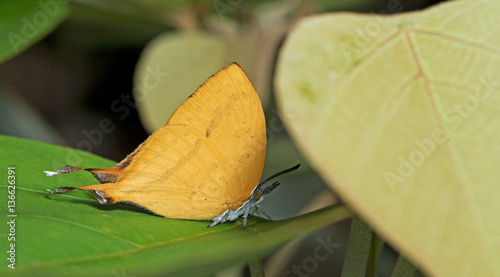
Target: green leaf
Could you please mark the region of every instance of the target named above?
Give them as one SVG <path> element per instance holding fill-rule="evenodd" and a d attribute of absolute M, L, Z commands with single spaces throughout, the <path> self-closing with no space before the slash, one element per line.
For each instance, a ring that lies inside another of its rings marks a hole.
<path fill-rule="evenodd" d="M 427 10 L 391 16 L 381 16 L 340 13 L 325 14 L 306 18 L 291 31 L 281 51 L 277 67 L 276 83 L 278 103 L 289 131 L 306 157 L 340 197 L 384 239 L 404 254 L 427 274 L 434 276 L 500 276 L 500 233 L 498 227 L 500 165 L 499 106 L 500 84 L 497 75 L 500 70 L 500 40 L 496 30 L 500 23 L 500 1 L 478 1 L 449 1 Z"/>
<path fill-rule="evenodd" d="M 168 219 L 153 215 L 142 209 L 128 204 L 100 205 L 89 192 L 74 191 L 60 195 L 51 195 L 45 190 L 63 186 L 76 186 L 96 183 L 92 176 L 83 172 L 46 177 L 43 171 L 56 169 L 67 164 L 98 167 L 111 166 L 114 162 L 82 151 L 13 137 L 0 136 L 0 178 L 5 185 L 8 178 L 8 167 L 15 167 L 15 212 L 7 212 L 7 186 L 1 184 L 0 197 L 4 200 L 3 217 L 9 219 L 5 214 L 16 214 L 15 237 L 16 270 L 4 266 L 0 268 L 0 275 L 21 276 L 110 276 L 119 274 L 137 276 L 164 275 L 209 275 L 223 268 L 245 263 L 260 256 L 268 254 L 291 239 L 350 216 L 349 211 L 343 206 L 334 206 L 288 220 L 270 221 L 251 216 L 246 230 L 241 228 L 241 221 L 221 224 L 213 228 L 206 228 L 207 222 Z M 0 236 L 6 239 L 11 231 L 6 223 L 0 225 Z M 5 262 L 8 254 L 5 249 L 1 257 Z M 8 246 L 2 239 L 4 249 Z"/>
<path fill-rule="evenodd" d="M 11 0 L 0 1 L 0 36 L 3 38 L 0 41 L 0 63 L 19 53 L 29 47 L 52 31 L 56 26 L 64 20 L 70 11 L 64 1 L 48 0 L 25 0 L 21 1 Z"/>

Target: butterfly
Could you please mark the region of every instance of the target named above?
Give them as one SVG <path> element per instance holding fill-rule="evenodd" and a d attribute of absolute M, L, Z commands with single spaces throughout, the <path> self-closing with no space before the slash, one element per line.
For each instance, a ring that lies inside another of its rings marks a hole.
<path fill-rule="evenodd" d="M 73 166 L 65 166 L 56 171 L 44 171 L 49 176 L 83 170 L 93 173 L 99 184 L 76 187 L 62 187 L 47 191 L 56 194 L 64 193 L 74 189 L 91 192 L 101 204 L 111 204 L 119 202 L 133 203 L 165 218 L 214 221 L 206 227 L 212 227 L 227 221 L 233 221 L 242 216 L 244 229 L 251 210 L 263 213 L 258 204 L 280 184 L 277 182 L 264 186 L 272 179 L 286 173 L 296 170 L 300 164 L 271 176 L 259 184 L 263 170 L 266 150 L 266 129 L 264 115 L 259 97 L 251 82 L 239 65 L 233 62 L 209 78 L 175 110 L 165 125 L 159 128 L 122 161 L 113 167 L 105 168 L 85 168 Z"/>

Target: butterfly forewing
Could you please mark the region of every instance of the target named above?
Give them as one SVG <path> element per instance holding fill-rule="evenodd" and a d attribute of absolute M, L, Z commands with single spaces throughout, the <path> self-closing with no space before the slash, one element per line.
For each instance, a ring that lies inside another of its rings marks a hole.
<path fill-rule="evenodd" d="M 174 112 L 168 122 L 149 137 L 119 177 L 116 184 L 99 185 L 99 189 L 111 202 L 128 201 L 144 207 L 160 215 L 171 218 L 198 219 L 212 219 L 228 209 L 235 210 L 247 200 L 260 179 L 263 170 L 266 146 L 266 133 L 264 116 L 259 98 L 249 79 L 237 64 L 231 64 L 214 75 L 201 86 Z"/>

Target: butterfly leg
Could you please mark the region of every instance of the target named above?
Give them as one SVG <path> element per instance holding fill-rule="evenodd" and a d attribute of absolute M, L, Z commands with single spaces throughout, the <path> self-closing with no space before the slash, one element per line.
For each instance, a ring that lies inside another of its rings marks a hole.
<path fill-rule="evenodd" d="M 242 227 L 244 230 L 247 224 L 248 217 L 250 208 L 252 207 L 248 206 L 245 210 L 243 217 L 243 225 Z"/>
<path fill-rule="evenodd" d="M 271 217 L 264 212 L 265 211 L 261 209 L 260 206 L 256 205 L 255 207 L 257 212 L 258 212 L 259 216 L 262 214 L 264 216 L 268 219 L 271 220 Z"/>
<path fill-rule="evenodd" d="M 213 219 L 214 222 L 211 224 L 206 226 L 209 227 L 213 227 L 219 224 L 220 223 L 225 222 L 227 218 L 227 216 L 229 212 L 229 210 L 227 210 L 219 216 Z"/>

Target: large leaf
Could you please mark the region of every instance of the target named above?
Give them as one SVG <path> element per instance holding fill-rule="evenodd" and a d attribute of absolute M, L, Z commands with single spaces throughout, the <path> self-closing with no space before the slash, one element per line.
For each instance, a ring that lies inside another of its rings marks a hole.
<path fill-rule="evenodd" d="M 49 1 L 27 0 L 20 1 L 12 0 L 0 1 L 0 35 L 2 38 L 0 41 L 0 62 L 1 62 L 21 52 L 42 38 L 55 28 L 61 22 L 65 19 L 69 12 L 67 5 L 64 1 Z"/>
<path fill-rule="evenodd" d="M 291 32 L 280 55 L 276 78 L 279 106 L 293 136 L 306 156 L 342 198 L 386 239 L 429 274 L 439 276 L 477 276 L 500 275 L 500 233 L 498 229 L 500 184 L 500 135 L 499 83 L 497 75 L 500 70 L 500 37 L 498 33 L 500 6 L 499 1 L 452 1 L 424 11 L 392 16 L 378 16 L 343 13 L 314 16 L 304 20 Z"/>
<path fill-rule="evenodd" d="M 2 182 L 0 196 L 4 201 L 3 217 L 8 221 L 7 214 L 16 214 L 15 237 L 16 269 L 12 270 L 5 265 L 0 268 L 0 275 L 25 276 L 104 276 L 121 275 L 125 276 L 208 275 L 223 268 L 243 263 L 261 255 L 266 255 L 290 239 L 349 216 L 347 209 L 341 206 L 327 208 L 310 214 L 283 221 L 268 221 L 252 216 L 246 229 L 241 229 L 241 221 L 222 224 L 212 228 L 206 228 L 207 222 L 175 220 L 152 215 L 144 210 L 131 205 L 121 204 L 107 206 L 99 204 L 90 193 L 76 191 L 62 195 L 50 195 L 46 190 L 65 185 L 77 186 L 96 182 L 91 175 L 80 172 L 47 178 L 42 171 L 56 169 L 65 164 L 100 167 L 113 165 L 114 162 L 80 151 L 44 143 L 4 136 L 0 136 L 0 178 Z M 8 191 L 6 187 L 8 167 L 15 167 L 16 187 L 15 211 L 12 213 L 6 210 Z M 11 231 L 6 223 L 0 225 L 0 236 L 4 250 L 1 256 L 5 263 L 8 254 L 6 239 Z"/>

